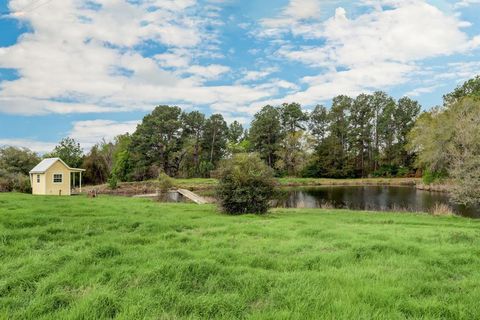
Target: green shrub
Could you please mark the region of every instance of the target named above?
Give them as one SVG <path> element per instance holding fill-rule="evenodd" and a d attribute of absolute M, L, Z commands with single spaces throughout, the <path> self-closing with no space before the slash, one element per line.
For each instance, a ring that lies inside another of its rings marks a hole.
<path fill-rule="evenodd" d="M 162 172 L 161 172 L 158 177 L 158 183 L 160 191 L 164 193 L 165 192 L 174 187 L 174 179 L 167 175 L 166 173 Z"/>
<path fill-rule="evenodd" d="M 217 187 L 216 194 L 223 211 L 229 214 L 236 214 L 255 213 L 259 214 L 266 213 L 270 206 L 270 201 L 274 193 L 275 181 L 273 177 L 273 170 L 266 165 L 257 154 L 251 154 L 241 153 L 233 156 L 232 159 L 225 160 L 221 163 L 217 173 L 219 179 L 219 183 Z"/>
<path fill-rule="evenodd" d="M 374 177 L 393 177 L 397 175 L 397 173 L 398 167 L 395 165 L 382 165 L 371 175 Z"/>
<path fill-rule="evenodd" d="M 0 175 L 0 192 L 10 192 L 13 190 L 13 186 L 12 181 L 11 179 L 4 175 Z"/>
<path fill-rule="evenodd" d="M 433 171 L 427 169 L 427 170 L 424 171 L 422 178 L 424 184 L 428 185 L 441 179 L 446 177 L 447 176 L 446 173 L 443 172 Z"/>
<path fill-rule="evenodd" d="M 21 173 L 8 173 L 2 170 L 0 173 L 0 192 L 11 192 L 13 191 L 25 193 L 31 193 L 32 190 L 29 176 L 25 175 Z"/>
<path fill-rule="evenodd" d="M 383 177 L 387 178 L 396 177 L 407 177 L 409 176 L 411 172 L 409 168 L 395 165 L 381 165 L 374 173 L 373 171 L 372 177 L 379 178 Z"/>
<path fill-rule="evenodd" d="M 118 180 L 116 175 L 111 175 L 111 176 L 107 181 L 108 187 L 113 190 L 117 189 L 118 187 Z"/>
<path fill-rule="evenodd" d="M 210 178 L 211 176 L 211 171 L 215 170 L 214 169 L 214 165 L 211 163 L 207 161 L 201 161 L 199 167 L 199 172 L 201 176 L 202 177 L 206 178 Z"/>
<path fill-rule="evenodd" d="M 32 191 L 30 180 L 31 179 L 27 176 L 19 173 L 20 174 L 15 174 L 13 177 L 13 190 L 18 192 L 27 193 L 31 193 Z"/>
<path fill-rule="evenodd" d="M 405 177 L 409 176 L 410 172 L 410 170 L 408 168 L 404 167 L 399 167 L 396 174 L 396 177 Z"/>

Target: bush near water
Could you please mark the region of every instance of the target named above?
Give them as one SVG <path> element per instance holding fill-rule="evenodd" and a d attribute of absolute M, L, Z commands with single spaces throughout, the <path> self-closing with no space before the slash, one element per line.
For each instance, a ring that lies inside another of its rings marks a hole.
<path fill-rule="evenodd" d="M 219 183 L 217 187 L 217 197 L 224 212 L 231 214 L 259 213 L 260 214 L 265 213 L 269 210 L 270 201 L 274 193 L 275 182 L 272 171 L 257 154 L 242 154 L 233 155 L 233 158 L 222 162 L 218 171 Z"/>

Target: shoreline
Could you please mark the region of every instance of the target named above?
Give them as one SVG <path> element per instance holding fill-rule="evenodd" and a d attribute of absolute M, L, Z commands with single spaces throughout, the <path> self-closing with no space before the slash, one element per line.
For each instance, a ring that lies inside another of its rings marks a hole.
<path fill-rule="evenodd" d="M 369 178 L 347 179 L 336 179 L 320 178 L 316 179 L 312 178 L 280 178 L 279 182 L 282 187 L 298 187 L 321 186 L 415 186 L 421 180 L 417 178 Z"/>
<path fill-rule="evenodd" d="M 434 184 L 426 185 L 422 183 L 416 185 L 416 188 L 419 190 L 432 192 L 449 193 L 452 187 L 452 185 L 448 184 Z"/>
<path fill-rule="evenodd" d="M 433 192 L 449 193 L 452 187 L 450 183 L 440 184 L 433 183 L 429 185 L 423 184 L 421 178 L 369 178 L 347 179 L 309 178 L 277 178 L 279 188 L 292 188 L 296 187 L 300 188 L 338 186 L 409 186 L 414 187 L 418 190 Z M 158 184 L 156 180 L 147 180 L 149 181 L 129 182 L 120 182 L 117 189 L 110 189 L 107 184 L 91 186 L 85 186 L 82 193 L 87 193 L 92 190 L 96 190 L 99 194 L 105 194 L 129 196 L 153 193 L 158 189 Z M 186 189 L 193 191 L 206 191 L 214 189 L 217 184 L 217 180 L 212 178 L 193 178 L 191 179 L 175 179 L 174 183 L 176 187 Z"/>
<path fill-rule="evenodd" d="M 407 186 L 418 187 L 422 179 L 416 178 L 370 178 L 348 179 L 307 178 L 278 178 L 278 186 L 288 188 L 295 187 L 350 186 Z M 156 180 L 147 180 L 149 181 L 129 182 L 120 182 L 117 189 L 110 189 L 107 184 L 91 186 L 85 186 L 82 193 L 87 193 L 92 190 L 96 190 L 100 194 L 122 195 L 129 196 L 153 193 L 159 188 Z M 204 191 L 214 189 L 217 184 L 217 180 L 210 178 L 195 178 L 191 179 L 175 179 L 175 186 L 181 188 L 193 191 Z"/>

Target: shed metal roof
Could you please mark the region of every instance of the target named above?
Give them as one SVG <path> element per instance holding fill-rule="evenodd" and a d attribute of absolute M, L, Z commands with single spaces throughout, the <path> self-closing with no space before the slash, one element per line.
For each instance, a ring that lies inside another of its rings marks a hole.
<path fill-rule="evenodd" d="M 59 158 L 47 158 L 45 159 L 44 159 L 29 172 L 32 173 L 45 173 L 52 165 L 58 161 L 59 161 L 69 169 L 70 171 L 77 172 L 85 171 L 85 169 L 74 168 L 70 168 L 64 161 Z"/>

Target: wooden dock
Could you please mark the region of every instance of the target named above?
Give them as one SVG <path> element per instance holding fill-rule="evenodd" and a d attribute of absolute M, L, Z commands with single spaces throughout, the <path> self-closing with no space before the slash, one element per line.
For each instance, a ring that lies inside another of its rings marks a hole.
<path fill-rule="evenodd" d="M 170 193 L 177 193 L 197 204 L 206 204 L 210 202 L 206 199 L 200 196 L 189 190 L 183 189 L 179 189 L 175 190 L 167 191 Z M 138 198 L 156 198 L 160 196 L 161 195 L 157 192 L 158 193 L 148 194 L 142 194 L 133 196 L 133 197 Z"/>
<path fill-rule="evenodd" d="M 207 204 L 208 202 L 207 200 L 200 196 L 196 194 L 189 190 L 183 189 L 177 189 L 177 192 L 189 199 L 195 203 L 200 204 Z"/>

